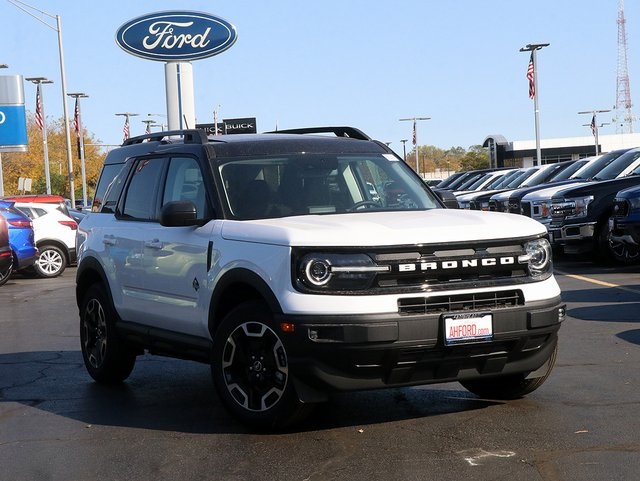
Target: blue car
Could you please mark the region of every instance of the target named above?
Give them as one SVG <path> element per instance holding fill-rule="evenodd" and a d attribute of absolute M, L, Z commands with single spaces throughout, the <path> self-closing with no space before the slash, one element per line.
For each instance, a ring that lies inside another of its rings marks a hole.
<path fill-rule="evenodd" d="M 38 257 L 38 251 L 35 243 L 33 227 L 31 220 L 14 207 L 14 202 L 10 201 L 0 200 L 0 213 L 8 223 L 9 241 L 13 256 L 13 272 L 21 270 L 33 266 Z"/>

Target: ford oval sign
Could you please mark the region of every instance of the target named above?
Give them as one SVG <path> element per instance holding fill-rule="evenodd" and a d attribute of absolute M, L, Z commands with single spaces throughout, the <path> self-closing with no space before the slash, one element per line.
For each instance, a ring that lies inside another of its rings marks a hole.
<path fill-rule="evenodd" d="M 235 27 L 224 19 L 206 13 L 189 11 L 166 11 L 149 14 L 135 18 L 127 22 L 119 28 L 116 34 L 116 42 L 122 49 L 131 54 L 146 59 L 169 62 L 176 62 L 196 60 L 214 56 L 230 48 L 238 38 Z"/>

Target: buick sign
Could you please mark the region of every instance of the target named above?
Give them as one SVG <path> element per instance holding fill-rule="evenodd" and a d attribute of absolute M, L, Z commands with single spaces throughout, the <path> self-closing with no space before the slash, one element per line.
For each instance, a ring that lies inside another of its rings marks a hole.
<path fill-rule="evenodd" d="M 218 54 L 230 48 L 235 42 L 237 38 L 237 33 L 235 27 L 224 19 L 206 13 L 189 11 L 166 11 L 149 14 L 135 18 L 127 22 L 119 28 L 116 34 L 116 42 L 122 49 L 131 54 L 143 58 L 157 61 L 178 62 L 196 60 L 210 57 Z"/>

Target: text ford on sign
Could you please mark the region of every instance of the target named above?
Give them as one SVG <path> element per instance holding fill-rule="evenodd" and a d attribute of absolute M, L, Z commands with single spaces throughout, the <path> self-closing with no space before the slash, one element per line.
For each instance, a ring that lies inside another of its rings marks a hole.
<path fill-rule="evenodd" d="M 169 62 L 174 61 L 178 62 L 202 59 L 216 55 L 228 49 L 235 43 L 237 36 L 235 27 L 224 19 L 203 12 L 179 11 L 168 11 L 154 13 L 135 18 L 122 25 L 116 33 L 116 42 L 124 50 L 133 55 L 152 60 Z"/>

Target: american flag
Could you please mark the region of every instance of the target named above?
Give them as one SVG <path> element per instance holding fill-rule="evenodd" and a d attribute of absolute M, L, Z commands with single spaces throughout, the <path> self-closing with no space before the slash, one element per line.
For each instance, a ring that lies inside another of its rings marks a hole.
<path fill-rule="evenodd" d="M 534 80 L 535 72 L 533 51 L 532 51 L 529 62 L 526 76 L 529 82 L 529 98 L 532 99 L 535 97 L 535 84 Z"/>
<path fill-rule="evenodd" d="M 35 121 L 38 127 L 42 130 L 44 127 L 44 121 L 42 109 L 42 104 L 40 88 L 41 90 L 41 85 L 39 82 L 37 85 L 36 98 L 36 102 Z"/>
<path fill-rule="evenodd" d="M 150 122 L 146 122 L 146 126 L 145 133 L 147 135 L 151 133 Z"/>
<path fill-rule="evenodd" d="M 130 135 L 129 126 L 129 117 L 127 116 L 125 116 L 125 121 L 123 129 L 123 142 L 127 140 L 128 139 Z"/>
<path fill-rule="evenodd" d="M 595 113 L 592 118 L 591 124 L 590 125 L 592 133 L 595 137 L 596 133 L 596 120 Z"/>
<path fill-rule="evenodd" d="M 75 132 L 78 137 L 80 136 L 80 117 L 79 119 L 80 113 L 78 100 L 77 96 L 75 102 L 74 116 L 72 125 Z"/>
<path fill-rule="evenodd" d="M 417 144 L 417 133 L 416 126 L 416 122 L 414 119 L 413 125 L 412 142 L 415 147 Z"/>

